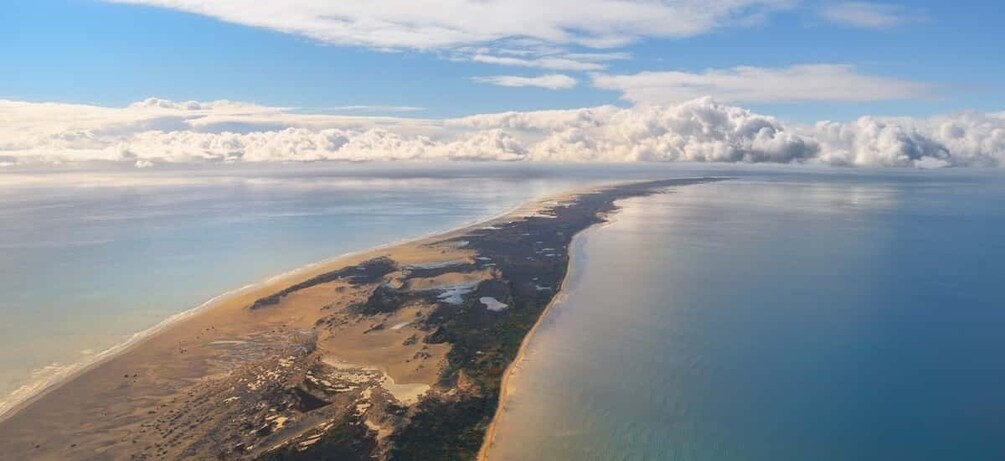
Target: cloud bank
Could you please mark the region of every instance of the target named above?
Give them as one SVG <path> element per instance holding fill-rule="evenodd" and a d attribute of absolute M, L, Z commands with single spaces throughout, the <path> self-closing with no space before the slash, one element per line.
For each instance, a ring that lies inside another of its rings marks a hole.
<path fill-rule="evenodd" d="M 141 167 L 171 162 L 257 162 L 441 160 L 660 162 L 687 161 L 697 162 L 800 163 L 846 166 L 923 167 L 967 166 L 992 167 L 1005 165 L 1005 114 L 969 112 L 921 119 L 866 117 L 850 122 L 821 122 L 810 125 L 788 124 L 774 118 L 704 97 L 676 104 L 627 107 L 604 106 L 580 109 L 486 114 L 445 120 L 308 114 L 289 109 L 226 101 L 184 103 L 153 98 L 120 108 L 0 100 L 0 165 L 77 162 L 94 160 L 131 162 Z"/>

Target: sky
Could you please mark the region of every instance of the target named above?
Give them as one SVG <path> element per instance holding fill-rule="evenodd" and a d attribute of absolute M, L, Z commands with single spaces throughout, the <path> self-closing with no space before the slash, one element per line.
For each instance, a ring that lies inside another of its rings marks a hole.
<path fill-rule="evenodd" d="M 11 2 L 0 16 L 0 111 L 8 128 L 0 127 L 0 166 L 42 161 L 125 160 L 148 166 L 164 161 L 304 160 L 438 157 L 492 159 L 823 162 L 839 165 L 918 166 L 999 166 L 1005 158 L 1005 84 L 1002 80 L 1003 9 L 988 1 L 862 2 L 811 0 L 371 0 L 366 2 L 311 0 L 264 1 L 248 0 L 38 0 Z M 486 123 L 488 115 L 511 112 L 536 120 L 531 125 Z M 255 154 L 248 145 L 268 146 Z"/>

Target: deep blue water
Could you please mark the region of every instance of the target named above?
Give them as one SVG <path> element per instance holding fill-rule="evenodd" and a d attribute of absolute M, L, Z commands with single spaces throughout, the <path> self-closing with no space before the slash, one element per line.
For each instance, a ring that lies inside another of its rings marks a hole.
<path fill-rule="evenodd" d="M 856 460 L 1005 460 L 1005 179 L 999 172 L 863 172 L 842 170 L 811 173 L 744 171 L 737 180 L 677 189 L 675 193 L 625 201 L 614 223 L 590 231 L 575 242 L 574 265 L 564 297 L 546 317 L 514 379 L 491 459 Z"/>

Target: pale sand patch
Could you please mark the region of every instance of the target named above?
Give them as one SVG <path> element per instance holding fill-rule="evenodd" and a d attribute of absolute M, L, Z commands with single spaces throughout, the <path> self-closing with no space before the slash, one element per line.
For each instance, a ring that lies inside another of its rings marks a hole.
<path fill-rule="evenodd" d="M 431 388 L 430 384 L 416 383 L 396 384 L 393 379 L 389 375 L 385 375 L 385 380 L 380 384 L 400 402 L 407 405 L 417 402 L 421 396 L 427 392 Z"/>
<path fill-rule="evenodd" d="M 439 286 L 433 289 L 436 290 L 442 290 L 440 294 L 436 297 L 439 301 L 455 305 L 459 305 L 463 303 L 463 297 L 475 289 L 480 282 L 476 281 L 475 281 Z"/>
<path fill-rule="evenodd" d="M 458 262 L 462 264 L 473 262 L 474 252 L 470 250 L 464 249 L 448 243 L 444 243 L 440 244 L 434 241 L 423 244 L 406 244 L 394 249 L 394 259 L 402 266 L 412 266 L 435 265 Z"/>
<path fill-rule="evenodd" d="M 477 271 L 460 273 L 454 272 L 440 275 L 435 277 L 421 278 L 413 278 L 408 280 L 408 289 L 416 291 L 441 290 L 451 286 L 483 281 L 493 278 L 493 270 L 479 270 Z"/>
<path fill-rule="evenodd" d="M 488 310 L 498 312 L 507 309 L 508 305 L 499 301 L 493 297 L 481 297 L 479 300 Z"/>
<path fill-rule="evenodd" d="M 420 330 L 414 321 L 430 313 L 435 306 L 416 304 L 404 307 L 392 314 L 380 317 L 385 326 L 406 323 L 399 328 L 372 329 L 374 318 L 368 318 L 364 321 L 341 326 L 329 333 L 323 333 L 318 341 L 318 347 L 325 357 L 338 361 L 365 366 L 371 366 L 384 371 L 397 383 L 433 385 L 439 380 L 439 373 L 446 361 L 446 354 L 451 347 L 447 344 L 426 344 L 421 340 L 427 333 Z"/>
<path fill-rule="evenodd" d="M 383 373 L 383 378 L 380 385 L 399 401 L 403 404 L 408 405 L 417 402 L 419 398 L 431 388 L 430 384 L 420 383 L 409 383 L 397 384 L 387 371 L 377 367 L 366 365 L 362 365 L 345 361 L 333 356 L 326 356 L 321 360 L 326 364 L 335 368 L 344 369 L 364 369 L 377 371 Z M 369 407 L 359 407 L 361 415 Z M 371 393 L 368 389 L 365 395 Z"/>

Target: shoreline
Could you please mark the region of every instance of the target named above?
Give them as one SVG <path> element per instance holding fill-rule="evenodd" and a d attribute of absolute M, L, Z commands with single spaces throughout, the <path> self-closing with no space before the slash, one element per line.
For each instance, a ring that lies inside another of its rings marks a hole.
<path fill-rule="evenodd" d="M 51 376 L 35 384 L 26 384 L 7 396 L 13 396 L 22 388 L 30 386 L 29 395 L 6 402 L 4 407 L 0 407 L 0 424 L 13 416 L 26 407 L 79 376 L 142 344 L 147 340 L 176 324 L 202 312 L 233 296 L 237 296 L 260 285 L 268 284 L 268 280 L 256 283 L 248 284 L 213 297 L 193 308 L 172 315 L 160 321 L 155 325 L 132 334 L 128 339 L 94 354 L 91 358 L 61 366 L 62 370 Z"/>
<path fill-rule="evenodd" d="M 0 423 L 4 422 L 42 398 L 84 374 L 142 345 L 146 342 L 176 325 L 246 294 L 274 289 L 273 285 L 291 285 L 348 262 L 352 259 L 397 247 L 466 232 L 485 226 L 511 216 L 518 219 L 522 210 L 534 210 L 542 208 L 548 202 L 592 192 L 611 186 L 611 184 L 600 184 L 592 187 L 580 188 L 541 197 L 520 204 L 490 216 L 472 219 L 457 226 L 433 231 L 413 237 L 408 237 L 359 250 L 344 253 L 273 275 L 212 297 L 192 308 L 173 314 L 151 326 L 136 332 L 123 341 L 82 360 L 64 365 L 55 364 L 61 369 L 57 373 L 32 383 L 27 383 L 6 396 L 10 401 L 4 400 L 0 408 Z M 30 387 L 25 396 L 13 397 L 24 387 Z"/>
<path fill-rule="evenodd" d="M 574 268 L 570 259 L 566 274 L 557 288 L 555 297 L 548 304 L 535 323 L 522 341 L 516 357 L 507 367 L 503 376 L 496 410 L 486 431 L 483 442 L 476 459 L 480 461 L 487 461 L 488 452 L 495 440 L 499 420 L 505 412 L 504 408 L 506 397 L 510 390 L 510 380 L 525 357 L 529 345 L 533 337 L 555 304 L 562 300 L 565 296 L 565 286 Z"/>
<path fill-rule="evenodd" d="M 522 341 L 516 357 L 507 367 L 503 374 L 497 408 L 486 431 L 483 443 L 476 457 L 476 461 L 487 461 L 489 451 L 495 442 L 500 419 L 505 413 L 505 404 L 512 387 L 510 380 L 517 373 L 520 363 L 524 360 L 529 346 L 539 328 L 553 309 L 555 305 L 565 300 L 567 296 L 566 285 L 575 272 L 578 263 L 573 259 L 582 257 L 573 256 L 582 250 L 575 248 L 584 244 L 589 234 L 616 222 L 616 209 L 614 213 L 606 213 L 603 222 L 587 228 L 574 235 L 569 253 L 569 260 L 566 273 L 556 290 L 555 295 L 541 313 L 537 320 Z"/>

